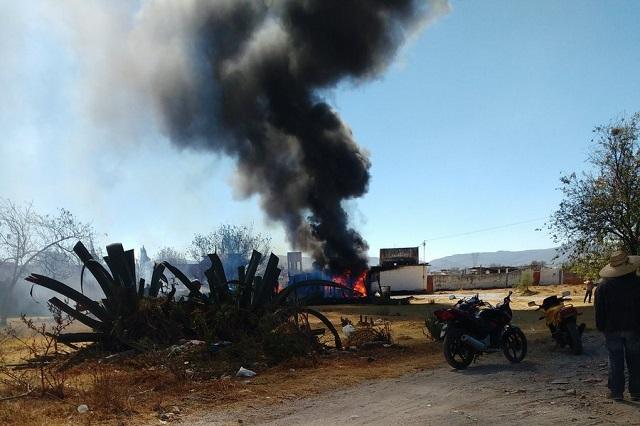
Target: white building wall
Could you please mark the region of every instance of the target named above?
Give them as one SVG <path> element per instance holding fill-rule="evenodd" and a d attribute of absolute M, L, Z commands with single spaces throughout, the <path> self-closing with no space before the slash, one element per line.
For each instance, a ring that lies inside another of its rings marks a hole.
<path fill-rule="evenodd" d="M 428 265 L 413 265 L 409 266 L 401 266 L 395 269 L 380 271 L 380 286 L 391 286 L 390 290 L 393 292 L 400 291 L 412 291 L 421 292 L 427 290 L 427 283 Z"/>

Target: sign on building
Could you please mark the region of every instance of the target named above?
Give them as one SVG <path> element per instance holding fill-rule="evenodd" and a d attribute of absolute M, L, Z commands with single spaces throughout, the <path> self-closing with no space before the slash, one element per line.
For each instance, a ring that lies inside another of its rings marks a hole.
<path fill-rule="evenodd" d="M 380 249 L 380 266 L 406 265 L 415 265 L 419 264 L 419 254 L 418 247 L 410 247 L 406 248 L 388 248 Z"/>

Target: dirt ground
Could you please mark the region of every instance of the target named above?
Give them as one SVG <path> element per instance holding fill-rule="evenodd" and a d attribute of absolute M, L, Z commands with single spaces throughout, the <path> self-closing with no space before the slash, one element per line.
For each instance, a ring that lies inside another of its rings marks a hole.
<path fill-rule="evenodd" d="M 612 404 L 606 398 L 606 352 L 600 335 L 593 331 L 593 309 L 582 303 L 583 290 L 579 287 L 533 287 L 534 295 L 514 297 L 514 323 L 521 326 L 529 341 L 529 355 L 521 365 L 510 365 L 501 354 L 488 355 L 464 372 L 452 371 L 444 361 L 439 342 L 429 342 L 423 333 L 424 318 L 434 310 L 452 303 L 446 293 L 418 297 L 408 306 L 343 305 L 319 307 L 337 326 L 344 315 L 356 323 L 361 316 L 390 321 L 396 347 L 354 351 L 342 351 L 311 359 L 296 359 L 274 367 L 257 367 L 258 376 L 251 379 L 213 376 L 195 379 L 183 375 L 181 371 L 159 371 L 155 362 L 147 364 L 143 360 L 98 364 L 102 375 L 102 395 L 108 394 L 113 400 L 100 406 L 86 396 L 97 394 L 76 385 L 65 400 L 29 398 L 0 402 L 0 423 L 7 424 L 194 424 L 342 424 L 457 424 L 480 423 L 514 424 L 601 423 L 640 424 L 640 407 L 629 402 Z M 585 354 L 577 357 L 555 348 L 537 312 L 526 306 L 529 300 L 540 301 L 548 295 L 558 293 L 568 289 L 577 297 L 575 302 L 589 331 L 585 336 Z M 480 291 L 483 298 L 492 303 L 500 301 L 507 293 L 502 290 Z M 89 413 L 79 414 L 75 409 L 81 402 L 89 405 Z M 95 368 L 90 364 L 77 367 L 84 370 Z"/>
<path fill-rule="evenodd" d="M 525 361 L 518 365 L 511 365 L 499 354 L 488 355 L 465 371 L 454 371 L 441 361 L 437 366 L 391 379 L 368 381 L 353 387 L 298 400 L 248 406 L 225 410 L 213 410 L 192 415 L 184 419 L 185 423 L 194 425 L 217 424 L 244 424 L 303 425 L 352 424 L 356 425 L 417 424 L 449 425 L 480 424 L 640 424 L 640 405 L 629 402 L 613 403 L 605 398 L 606 370 L 606 355 L 601 337 L 593 332 L 585 336 L 585 355 L 577 357 L 569 356 L 549 343 L 536 342 Z"/>
<path fill-rule="evenodd" d="M 419 360 L 409 372 L 398 369 L 399 377 L 369 380 L 353 386 L 339 386 L 336 390 L 322 392 L 315 396 L 280 400 L 254 399 L 251 403 L 220 410 L 205 410 L 182 418 L 186 424 L 271 424 L 275 425 L 378 424 L 551 424 L 575 423 L 584 424 L 640 424 L 640 405 L 631 402 L 613 403 L 606 398 L 607 356 L 602 337 L 593 330 L 593 311 L 591 305 L 582 303 L 582 288 L 573 286 L 531 288 L 536 294 L 528 296 L 514 296 L 515 320 L 526 332 L 529 340 L 529 352 L 525 361 L 518 365 L 510 365 L 501 354 L 486 355 L 465 371 L 455 371 L 444 362 L 438 342 L 428 344 L 432 349 L 422 364 Z M 529 300 L 541 301 L 543 297 L 569 290 L 576 296 L 573 302 L 583 312 L 582 321 L 586 322 L 589 330 L 584 337 L 584 355 L 571 357 L 566 350 L 555 347 L 538 314 L 526 306 Z M 400 313 L 411 318 L 433 302 L 437 305 L 449 303 L 448 292 L 439 295 L 419 296 L 419 304 L 407 307 L 371 307 L 329 308 L 329 316 L 335 319 L 336 314 L 383 314 L 386 319 Z M 395 332 L 399 339 L 410 347 L 415 346 L 420 337 L 412 332 L 419 324 L 407 320 L 395 322 Z M 500 290 L 480 291 L 483 298 L 493 303 L 502 300 L 506 293 Z M 375 370 L 385 361 L 371 362 L 370 369 Z"/>

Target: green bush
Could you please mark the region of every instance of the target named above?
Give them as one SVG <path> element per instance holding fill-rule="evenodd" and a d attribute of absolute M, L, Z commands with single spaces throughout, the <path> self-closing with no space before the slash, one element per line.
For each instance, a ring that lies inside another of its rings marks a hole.
<path fill-rule="evenodd" d="M 526 293 L 529 291 L 529 287 L 533 284 L 533 278 L 532 271 L 530 270 L 526 270 L 521 273 L 520 279 L 516 287 L 521 293 Z"/>

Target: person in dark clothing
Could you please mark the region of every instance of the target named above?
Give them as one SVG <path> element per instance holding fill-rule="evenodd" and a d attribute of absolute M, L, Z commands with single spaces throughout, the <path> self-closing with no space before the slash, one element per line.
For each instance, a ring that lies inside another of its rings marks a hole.
<path fill-rule="evenodd" d="M 609 354 L 609 372 L 608 387 L 610 391 L 609 398 L 622 401 L 625 384 L 624 364 L 626 359 L 627 368 L 629 373 L 629 391 L 632 401 L 640 401 L 640 277 L 635 273 L 640 265 L 640 256 L 630 256 L 620 251 L 613 254 L 608 265 L 600 271 L 600 276 L 606 280 L 597 287 L 595 295 L 595 316 L 597 329 L 604 333 L 606 344 Z"/>
<path fill-rule="evenodd" d="M 586 286 L 586 292 L 584 298 L 583 303 L 587 303 L 587 299 L 588 299 L 588 303 L 591 303 L 592 296 L 593 290 L 595 286 L 593 280 L 589 279 L 584 282 Z"/>

